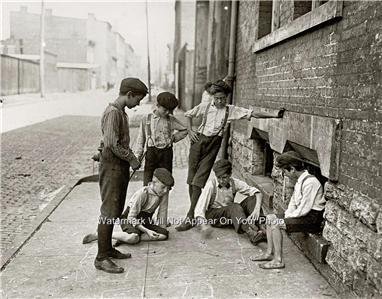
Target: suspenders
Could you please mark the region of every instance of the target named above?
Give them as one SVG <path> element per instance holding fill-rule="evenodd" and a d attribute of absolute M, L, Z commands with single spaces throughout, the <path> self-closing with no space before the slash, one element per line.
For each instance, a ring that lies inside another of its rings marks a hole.
<path fill-rule="evenodd" d="M 310 174 L 309 174 L 302 180 L 301 185 L 300 193 L 302 197 L 302 189 L 303 185 L 306 180 L 306 179 L 314 177 L 316 177 Z"/>
<path fill-rule="evenodd" d="M 212 180 L 213 186 L 213 191 L 210 202 L 208 206 L 210 207 L 216 199 L 217 195 L 217 189 L 216 180 L 214 179 Z M 237 192 L 236 189 L 233 178 L 231 177 L 230 181 L 230 185 L 232 189 L 233 198 L 235 198 L 236 192 Z"/>
<path fill-rule="evenodd" d="M 224 131 L 225 127 L 226 126 L 229 114 L 229 108 L 230 107 L 226 106 L 225 115 L 224 119 L 218 132 L 216 135 L 219 135 L 222 130 Z M 206 109 L 205 113 L 204 113 L 201 127 L 202 129 L 202 135 L 204 132 L 204 130 L 207 119 L 207 115 L 209 111 L 210 105 L 211 107 L 211 102 L 207 105 Z"/>
<path fill-rule="evenodd" d="M 146 124 L 147 142 L 148 145 L 148 140 L 151 139 L 151 141 L 155 147 L 155 143 L 153 139 L 152 138 L 151 124 L 152 114 L 148 114 Z M 170 118 L 167 122 L 168 135 L 171 140 L 172 140 L 171 136 L 172 132 L 172 127 L 171 120 Z"/>

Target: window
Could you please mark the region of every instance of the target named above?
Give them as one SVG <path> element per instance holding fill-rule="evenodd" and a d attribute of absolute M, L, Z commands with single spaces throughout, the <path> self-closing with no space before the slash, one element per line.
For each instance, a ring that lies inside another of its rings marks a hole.
<path fill-rule="evenodd" d="M 258 17 L 257 38 L 253 46 L 253 51 L 256 52 L 261 51 L 265 49 L 297 35 L 322 25 L 328 22 L 342 17 L 342 8 L 343 4 L 342 0 L 331 0 L 327 1 L 313 0 L 309 0 L 301 1 L 297 0 L 293 1 L 293 5 L 280 5 L 280 0 L 267 1 L 261 0 L 257 2 L 258 4 Z M 280 15 L 286 12 L 282 10 L 294 11 L 290 19 L 291 21 L 285 25 L 280 27 Z"/>
<path fill-rule="evenodd" d="M 295 19 L 311 11 L 312 9 L 312 2 L 311 0 L 309 1 L 303 0 L 305 1 L 298 0 L 294 0 L 294 6 L 293 15 L 293 19 Z"/>
<path fill-rule="evenodd" d="M 257 37 L 258 39 L 270 33 L 271 33 L 272 27 L 272 13 L 273 1 L 269 0 L 261 0 L 259 4 L 259 11 L 258 32 Z"/>

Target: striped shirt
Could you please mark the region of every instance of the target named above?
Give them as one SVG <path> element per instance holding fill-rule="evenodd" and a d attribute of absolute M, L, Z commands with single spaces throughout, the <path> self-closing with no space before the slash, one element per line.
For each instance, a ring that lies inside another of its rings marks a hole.
<path fill-rule="evenodd" d="M 105 162 L 120 163 L 121 160 L 129 162 L 132 158 L 136 158 L 129 146 L 130 140 L 129 131 L 128 116 L 123 110 L 119 108 L 114 104 L 110 103 L 105 110 L 102 116 L 101 123 L 101 128 L 103 137 L 103 141 L 104 145 L 102 152 L 102 161 Z"/>

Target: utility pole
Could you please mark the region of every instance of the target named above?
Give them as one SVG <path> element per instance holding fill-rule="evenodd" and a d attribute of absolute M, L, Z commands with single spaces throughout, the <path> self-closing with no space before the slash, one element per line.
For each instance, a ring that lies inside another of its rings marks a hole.
<path fill-rule="evenodd" d="M 148 86 L 149 98 L 149 102 L 151 102 L 152 101 L 151 96 L 151 74 L 150 59 L 149 40 L 149 28 L 148 9 L 148 0 L 145 1 L 146 7 L 146 28 L 147 46 L 147 58 L 148 76 Z"/>
<path fill-rule="evenodd" d="M 44 52 L 45 42 L 44 38 L 45 28 L 45 13 L 44 0 L 42 0 L 41 3 L 41 11 L 40 32 L 40 94 L 41 98 L 45 98 L 45 82 L 44 77 L 45 73 L 44 66 Z"/>

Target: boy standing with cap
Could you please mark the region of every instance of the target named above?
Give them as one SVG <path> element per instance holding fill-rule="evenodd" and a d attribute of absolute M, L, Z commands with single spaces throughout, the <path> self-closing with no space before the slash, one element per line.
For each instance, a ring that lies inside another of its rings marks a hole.
<path fill-rule="evenodd" d="M 136 244 L 140 242 L 142 234 L 146 234 L 151 241 L 156 241 L 167 240 L 169 232 L 159 223 L 161 225 L 156 225 L 153 220 L 152 217 L 158 207 L 158 216 L 164 213 L 167 213 L 167 204 L 165 201 L 168 196 L 168 194 L 174 184 L 174 180 L 172 174 L 166 169 L 162 168 L 158 168 L 154 171 L 152 181 L 145 186 L 136 191 L 128 202 L 127 207 L 120 218 L 120 221 L 122 232 L 113 232 L 112 238 L 117 240 L 116 246 L 122 244 Z M 97 239 L 97 234 L 90 234 L 85 237 L 83 243 L 88 243 Z"/>
<path fill-rule="evenodd" d="M 154 170 L 157 168 L 164 168 L 172 172 L 173 152 L 173 143 L 177 142 L 186 137 L 187 135 L 187 129 L 172 115 L 174 110 L 178 105 L 178 101 L 175 96 L 175 95 L 169 92 L 163 92 L 157 95 L 157 102 L 156 109 L 151 113 L 143 117 L 140 124 L 139 133 L 137 140 L 137 144 L 135 153 L 139 160 L 141 160 L 146 149 L 144 172 L 144 185 L 146 186 L 152 179 Z"/>
<path fill-rule="evenodd" d="M 312 175 L 305 169 L 303 160 L 301 155 L 294 151 L 289 151 L 278 156 L 276 160 L 276 166 L 280 168 L 283 174 L 293 181 L 296 181 L 293 193 L 286 211 L 282 214 L 273 214 L 267 215 L 266 223 L 267 245 L 267 249 L 266 253 L 255 257 L 251 257 L 251 261 L 268 261 L 258 266 L 263 269 L 277 269 L 284 268 L 285 266 L 282 254 L 282 246 L 283 236 L 281 230 L 282 229 L 289 233 L 296 232 L 308 232 L 315 233 L 319 231 L 323 220 L 323 214 L 326 201 L 324 197 L 322 185 L 316 177 Z"/>
<path fill-rule="evenodd" d="M 265 233 L 261 233 L 256 227 L 262 214 L 261 208 L 262 202 L 262 194 L 257 188 L 249 186 L 244 182 L 238 179 L 232 177 L 232 165 L 229 160 L 223 159 L 215 162 L 213 169 L 215 176 L 209 180 L 203 189 L 195 210 L 195 217 L 202 228 L 201 229 L 204 234 L 208 235 L 210 230 L 210 225 L 217 227 L 233 226 L 237 233 L 245 233 L 250 241 L 255 245 L 265 238 Z M 237 193 L 247 196 L 240 204 L 235 202 L 234 200 Z"/>
<path fill-rule="evenodd" d="M 99 181 L 102 204 L 101 203 L 100 214 L 98 225 L 98 252 L 94 264 L 97 269 L 112 273 L 121 273 L 125 270 L 117 265 L 109 258 L 124 259 L 132 256 L 129 254 L 123 254 L 112 247 L 112 236 L 114 221 L 120 217 L 124 207 L 129 177 L 129 168 L 138 169 L 140 164 L 130 147 L 130 140 L 128 119 L 127 115 L 124 111 L 125 107 L 132 108 L 138 105 L 148 92 L 146 85 L 137 78 L 126 78 L 121 81 L 119 96 L 114 102 L 109 104 L 102 115 L 101 123 L 101 127 L 103 138 L 103 145 L 101 149 L 99 169 Z"/>
<path fill-rule="evenodd" d="M 193 226 L 194 211 L 203 187 L 205 186 L 218 153 L 221 145 L 223 133 L 227 123 L 235 120 L 244 119 L 250 120 L 251 117 L 258 118 L 282 118 L 284 110 L 280 110 L 277 114 L 263 113 L 256 113 L 252 110 L 232 105 L 227 105 L 227 97 L 231 92 L 231 88 L 222 80 L 218 80 L 208 88 L 209 93 L 213 96 L 213 102 L 203 102 L 186 112 L 185 115 L 188 119 L 188 134 L 192 143 L 190 148 L 188 176 L 187 182 L 189 186 L 190 207 L 186 217 L 182 223 L 175 228 L 179 231 L 190 230 Z M 192 128 L 192 118 L 202 117 L 202 123 L 196 133 Z"/>

